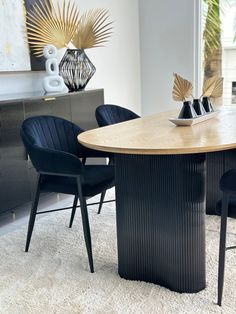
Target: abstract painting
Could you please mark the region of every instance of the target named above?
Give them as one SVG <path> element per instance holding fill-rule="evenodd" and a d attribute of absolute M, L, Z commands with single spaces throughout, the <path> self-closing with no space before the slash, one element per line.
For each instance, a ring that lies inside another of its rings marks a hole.
<path fill-rule="evenodd" d="M 1 32 L 0 41 L 0 71 L 17 71 L 30 70 L 30 58 L 28 45 L 26 33 L 25 16 L 25 11 L 24 6 L 22 0 L 0 0 L 0 28 Z"/>
<path fill-rule="evenodd" d="M 39 70 L 43 70 L 45 61 L 44 58 L 38 58 L 34 57 L 30 51 L 27 38 L 26 17 L 26 11 L 31 10 L 33 5 L 38 0 L 0 0 L 0 28 L 1 32 L 0 37 L 0 71 L 20 71 Z"/>

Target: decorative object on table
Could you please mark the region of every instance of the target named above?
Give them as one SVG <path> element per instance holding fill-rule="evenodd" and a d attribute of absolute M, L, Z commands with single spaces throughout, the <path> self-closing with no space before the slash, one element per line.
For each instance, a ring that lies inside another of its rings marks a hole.
<path fill-rule="evenodd" d="M 186 119 L 193 118 L 197 117 L 197 114 L 194 108 L 192 103 L 190 102 L 192 101 L 185 101 L 183 104 L 183 105 L 178 117 L 180 119 Z"/>
<path fill-rule="evenodd" d="M 67 3 L 63 0 L 62 6 L 59 5 L 59 0 L 57 0 L 57 6 L 50 0 L 40 1 L 33 6 L 34 11 L 27 13 L 28 34 L 29 42 L 33 51 L 37 56 L 41 56 L 44 47 L 48 44 L 53 44 L 57 49 L 68 48 L 59 65 L 59 71 L 70 91 L 76 91 L 84 89 L 96 70 L 94 66 L 87 56 L 84 50 L 95 47 L 101 47 L 108 39 L 111 35 L 111 26 L 112 22 L 108 22 L 108 10 L 104 9 L 98 9 L 88 10 L 80 16 L 78 7 L 73 0 L 67 0 Z"/>
<path fill-rule="evenodd" d="M 63 79 L 59 74 L 59 69 L 57 55 L 57 49 L 54 45 L 48 45 L 44 48 L 43 53 L 44 51 L 44 56 L 46 59 L 46 71 L 47 75 L 43 80 L 42 84 L 44 89 L 46 93 L 67 92 L 68 92 L 68 89 L 65 84 Z"/>
<path fill-rule="evenodd" d="M 184 117 L 183 119 L 177 118 L 170 118 L 169 120 L 177 126 L 191 126 L 210 119 L 216 117 L 218 115 L 219 111 L 213 111 L 213 112 L 206 114 L 193 118 L 185 119 Z"/>
<path fill-rule="evenodd" d="M 223 93 L 223 79 L 222 77 L 218 78 L 214 76 L 214 77 L 208 79 L 204 81 L 203 86 L 203 92 L 201 98 L 202 96 L 202 103 L 206 112 L 213 112 L 214 110 L 211 101 L 211 99 L 215 99 L 221 97 Z"/>
<path fill-rule="evenodd" d="M 213 77 L 206 79 L 203 84 L 202 93 L 201 98 L 202 96 L 202 103 L 204 108 L 206 112 L 210 112 L 214 111 L 214 110 L 210 101 L 210 97 L 215 87 L 216 82 L 217 78 L 216 77 Z"/>
<path fill-rule="evenodd" d="M 179 114 L 178 118 L 174 118 L 168 119 L 172 122 L 177 125 L 193 125 L 200 122 L 205 121 L 215 116 L 218 112 L 215 113 L 210 100 L 212 98 L 217 98 L 222 96 L 223 90 L 223 78 L 213 77 L 204 81 L 202 91 L 202 95 L 198 98 L 193 98 L 193 88 L 192 83 L 183 78 L 179 74 L 174 73 L 174 83 L 173 87 L 172 96 L 174 100 L 184 102 L 181 110 Z M 193 99 L 193 105 L 189 99 L 190 95 Z M 202 102 L 200 101 L 202 96 Z M 186 119 L 186 121 L 183 120 Z"/>
<path fill-rule="evenodd" d="M 213 112 L 214 110 L 209 97 L 203 97 L 202 100 L 202 104 L 206 113 Z"/>
<path fill-rule="evenodd" d="M 190 96 L 191 96 L 193 91 L 193 84 L 176 73 L 174 73 L 174 77 L 175 77 L 172 95 L 174 100 L 183 102 L 183 106 L 180 112 L 179 117 L 180 118 L 192 118 L 197 116 L 192 104 L 190 101 L 187 101 Z"/>
<path fill-rule="evenodd" d="M 202 103 L 200 99 L 193 99 L 193 105 L 194 109 L 198 116 L 201 115 L 199 116 L 206 114 L 206 112 Z"/>

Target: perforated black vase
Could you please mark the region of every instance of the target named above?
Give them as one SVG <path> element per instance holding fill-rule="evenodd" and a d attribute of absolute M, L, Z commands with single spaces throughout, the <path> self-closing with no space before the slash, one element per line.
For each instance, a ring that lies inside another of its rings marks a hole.
<path fill-rule="evenodd" d="M 96 69 L 86 54 L 84 50 L 78 49 L 67 49 L 59 65 L 59 72 L 63 79 L 70 92 L 78 91 L 83 90 L 89 81 L 96 71 Z"/>

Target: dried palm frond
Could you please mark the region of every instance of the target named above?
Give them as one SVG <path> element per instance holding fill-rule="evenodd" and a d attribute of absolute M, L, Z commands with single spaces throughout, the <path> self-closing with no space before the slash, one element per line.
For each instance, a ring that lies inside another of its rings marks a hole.
<path fill-rule="evenodd" d="M 81 17 L 77 30 L 72 42 L 75 47 L 79 49 L 85 49 L 102 46 L 102 44 L 106 42 L 111 35 L 111 31 L 112 27 L 111 26 L 112 22 L 107 22 L 108 17 L 109 18 L 107 9 L 95 9 L 93 10 L 89 10 L 84 13 Z"/>
<path fill-rule="evenodd" d="M 215 76 L 210 78 L 209 78 L 204 81 L 202 91 L 202 96 L 205 97 L 210 97 L 215 87 L 217 78 Z"/>
<path fill-rule="evenodd" d="M 216 79 L 215 87 L 214 88 L 210 96 L 212 98 L 218 98 L 222 96 L 223 92 L 223 82 L 224 78 L 221 77 L 221 78 Z"/>
<path fill-rule="evenodd" d="M 172 94 L 173 99 L 176 101 L 185 101 L 191 94 L 192 96 L 193 87 L 192 83 L 178 75 L 177 73 L 174 73 L 174 77 L 175 77 L 173 89 Z"/>
<path fill-rule="evenodd" d="M 51 0 L 39 0 L 33 7 L 32 11 L 28 12 L 27 17 L 27 27 L 29 44 L 30 44 L 33 51 L 36 56 L 43 56 L 43 49 L 47 44 L 52 44 L 58 48 L 62 48 L 67 46 L 72 39 L 75 33 L 78 28 L 80 18 L 79 15 L 79 10 L 77 6 L 73 0 L 67 0 L 67 6 L 65 0 L 63 0 L 61 8 L 58 1 L 57 4 L 57 9 Z"/>

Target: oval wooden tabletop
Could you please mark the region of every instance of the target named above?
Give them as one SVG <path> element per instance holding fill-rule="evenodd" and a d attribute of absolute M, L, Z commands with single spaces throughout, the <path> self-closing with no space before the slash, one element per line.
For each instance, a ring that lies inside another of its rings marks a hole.
<path fill-rule="evenodd" d="M 109 126 L 90 130 L 80 134 L 78 137 L 79 142 L 85 146 L 93 149 L 115 153 L 134 154 L 186 154 L 219 151 L 236 148 L 236 105 L 234 106 L 221 106 L 216 109 L 221 111 L 216 117 L 192 126 L 176 126 L 169 121 L 169 118 L 178 116 L 178 111 L 169 111 Z"/>

